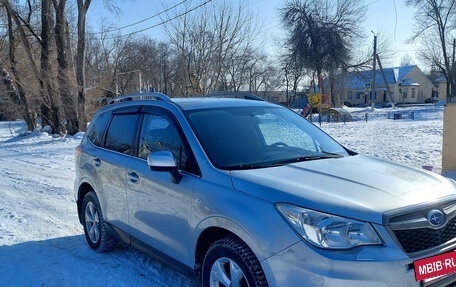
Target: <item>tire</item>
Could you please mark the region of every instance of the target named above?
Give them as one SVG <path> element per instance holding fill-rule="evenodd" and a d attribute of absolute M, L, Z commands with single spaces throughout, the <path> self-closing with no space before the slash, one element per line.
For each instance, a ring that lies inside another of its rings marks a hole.
<path fill-rule="evenodd" d="M 212 244 L 208 250 L 204 259 L 202 271 L 202 287 L 267 287 L 268 285 L 267 281 L 259 261 L 249 247 L 243 242 L 237 238 L 233 237 L 228 237 L 219 240 Z"/>
<path fill-rule="evenodd" d="M 100 253 L 108 252 L 116 248 L 118 240 L 109 233 L 106 229 L 104 218 L 102 212 L 99 201 L 94 191 L 90 191 L 85 195 L 82 206 L 83 220 L 83 224 L 86 241 L 91 248 Z"/>

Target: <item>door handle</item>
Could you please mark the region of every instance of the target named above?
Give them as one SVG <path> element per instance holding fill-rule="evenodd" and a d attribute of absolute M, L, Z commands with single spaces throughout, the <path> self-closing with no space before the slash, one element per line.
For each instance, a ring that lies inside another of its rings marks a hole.
<path fill-rule="evenodd" d="M 134 182 L 134 183 L 139 181 L 139 177 L 136 172 L 129 172 L 128 175 L 129 180 L 132 182 Z"/>
<path fill-rule="evenodd" d="M 101 160 L 98 158 L 94 158 L 93 161 L 95 166 L 99 167 L 101 164 Z"/>

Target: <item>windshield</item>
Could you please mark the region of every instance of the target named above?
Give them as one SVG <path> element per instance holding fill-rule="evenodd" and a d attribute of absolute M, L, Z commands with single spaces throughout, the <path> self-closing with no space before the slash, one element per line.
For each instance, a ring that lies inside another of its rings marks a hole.
<path fill-rule="evenodd" d="M 318 128 L 292 111 L 278 106 L 253 106 L 249 107 L 241 107 L 208 109 L 191 111 L 187 114 L 189 121 L 206 153 L 214 165 L 221 169 L 242 169 L 259 168 L 282 165 L 295 162 L 333 157 L 340 157 L 348 155 L 345 149 Z"/>

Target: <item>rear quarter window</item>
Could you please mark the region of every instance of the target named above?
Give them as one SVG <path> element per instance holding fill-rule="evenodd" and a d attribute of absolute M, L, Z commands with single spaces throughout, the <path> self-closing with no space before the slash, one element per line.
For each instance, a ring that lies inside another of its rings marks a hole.
<path fill-rule="evenodd" d="M 93 121 L 89 127 L 87 134 L 88 139 L 95 145 L 101 147 L 103 144 L 104 134 L 107 126 L 110 119 L 110 113 L 106 112 L 99 114 Z"/>

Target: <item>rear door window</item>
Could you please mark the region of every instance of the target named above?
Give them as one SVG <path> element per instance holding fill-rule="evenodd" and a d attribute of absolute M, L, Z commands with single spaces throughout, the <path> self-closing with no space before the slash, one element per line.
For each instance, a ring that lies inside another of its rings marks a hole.
<path fill-rule="evenodd" d="M 134 154 L 132 149 L 134 146 L 140 114 L 114 114 L 108 129 L 106 137 L 105 148 L 122 153 L 127 154 Z"/>

